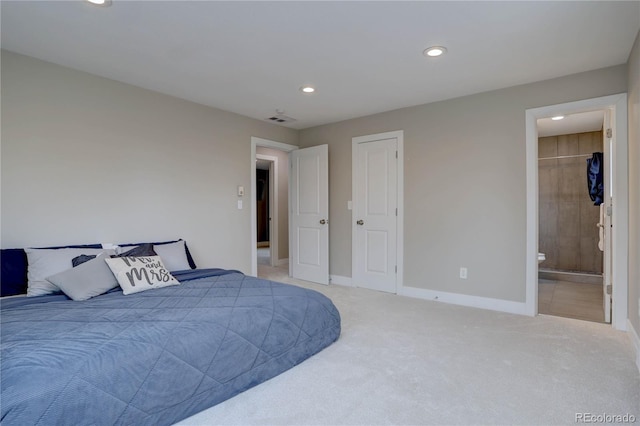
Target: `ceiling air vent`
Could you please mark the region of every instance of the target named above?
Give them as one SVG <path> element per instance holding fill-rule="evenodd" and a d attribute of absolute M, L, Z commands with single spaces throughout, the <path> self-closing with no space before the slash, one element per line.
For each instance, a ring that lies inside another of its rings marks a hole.
<path fill-rule="evenodd" d="M 265 119 L 267 121 L 280 124 L 285 123 L 289 123 L 297 121 L 297 120 L 291 117 L 287 116 L 283 114 L 277 114 L 272 116 Z"/>

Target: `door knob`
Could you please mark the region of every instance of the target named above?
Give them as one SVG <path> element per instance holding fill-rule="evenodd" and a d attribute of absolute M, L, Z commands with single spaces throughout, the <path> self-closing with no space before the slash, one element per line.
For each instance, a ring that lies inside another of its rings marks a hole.
<path fill-rule="evenodd" d="M 357 223 L 357 225 L 364 225 L 364 221 L 363 220 L 359 220 L 355 223 Z"/>
<path fill-rule="evenodd" d="M 322 219 L 318 222 L 323 225 L 327 223 L 328 222 L 324 219 Z"/>

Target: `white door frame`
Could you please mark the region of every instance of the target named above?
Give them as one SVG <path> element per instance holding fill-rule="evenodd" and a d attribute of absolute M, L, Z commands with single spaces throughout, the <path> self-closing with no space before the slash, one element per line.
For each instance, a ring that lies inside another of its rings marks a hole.
<path fill-rule="evenodd" d="M 612 273 L 615 281 L 613 287 L 613 308 L 611 323 L 614 329 L 623 330 L 627 329 L 628 303 L 628 159 L 627 93 L 613 95 L 530 109 L 525 111 L 526 127 L 526 188 L 527 196 L 526 219 L 527 228 L 526 245 L 526 294 L 525 311 L 527 315 L 534 316 L 538 314 L 538 265 L 537 261 L 538 243 L 538 144 L 537 119 L 560 115 L 605 109 L 611 109 L 615 142 L 611 157 L 614 171 L 613 178 L 614 203 L 612 219 L 613 225 L 613 234 Z"/>
<path fill-rule="evenodd" d="M 612 159 L 613 144 L 615 141 L 613 134 L 609 137 L 606 129 L 613 128 L 615 122 L 610 108 L 605 111 L 602 136 L 603 150 L 603 168 L 604 186 L 603 201 L 599 208 L 604 210 L 604 215 L 599 219 L 598 224 L 602 226 L 603 270 L 603 289 L 602 287 L 603 301 L 604 319 L 606 323 L 611 323 L 611 307 L 612 295 L 607 293 L 607 286 L 612 283 L 612 257 L 613 249 L 612 240 L 613 234 L 611 226 L 612 224 L 612 217 L 606 213 L 616 201 L 612 199 L 613 180 L 612 175 L 613 171 L 612 167 Z M 597 228 L 599 238 L 600 240 L 601 228 Z"/>
<path fill-rule="evenodd" d="M 278 181 L 279 172 L 278 167 L 278 157 L 260 154 L 256 154 L 256 159 L 269 161 L 269 208 L 268 215 L 269 237 L 270 259 L 270 266 L 276 266 L 279 260 L 278 253 L 279 242 L 278 237 L 278 225 L 279 220 L 278 203 L 279 198 L 278 189 L 279 184 Z"/>
<path fill-rule="evenodd" d="M 385 139 L 397 138 L 397 144 L 398 158 L 397 167 L 397 203 L 398 213 L 396 225 L 397 229 L 397 235 L 396 262 L 398 270 L 396 276 L 396 294 L 403 294 L 404 248 L 404 139 L 404 134 L 403 130 L 394 131 L 357 137 L 352 138 L 352 199 L 357 184 L 355 174 L 357 157 L 355 155 L 357 144 L 361 143 Z M 356 229 L 354 225 L 356 219 L 353 215 L 353 209 L 351 222 L 352 230 L 352 277 L 355 276 L 354 250 L 356 249 Z M 352 280 L 352 285 L 356 286 L 359 284 Z"/>
<path fill-rule="evenodd" d="M 255 196 L 256 192 L 256 169 L 255 165 L 256 161 L 256 147 L 260 146 L 275 149 L 286 152 L 290 152 L 300 148 L 297 146 L 256 137 L 251 137 L 251 190 L 250 194 L 251 216 L 251 276 L 257 276 L 257 225 L 256 221 L 257 213 L 257 208 Z"/>

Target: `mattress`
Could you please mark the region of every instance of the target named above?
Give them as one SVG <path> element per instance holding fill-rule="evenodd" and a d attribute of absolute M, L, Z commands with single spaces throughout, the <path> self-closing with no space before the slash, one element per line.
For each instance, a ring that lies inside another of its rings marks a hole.
<path fill-rule="evenodd" d="M 130 424 L 167 425 L 188 417 L 265 381 L 289 369 L 328 346 L 340 336 L 340 313 L 329 299 L 316 291 L 248 276 L 234 271 L 210 270 L 195 270 L 174 274 L 182 284 L 125 296 L 121 291 L 113 291 L 83 302 L 71 301 L 63 295 L 13 298 L 1 301 L 1 413 L 3 425 L 49 424 L 99 425 Z"/>

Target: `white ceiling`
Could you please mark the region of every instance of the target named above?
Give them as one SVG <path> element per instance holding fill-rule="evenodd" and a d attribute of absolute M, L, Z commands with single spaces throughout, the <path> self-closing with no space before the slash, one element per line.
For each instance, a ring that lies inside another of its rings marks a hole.
<path fill-rule="evenodd" d="M 1 48 L 262 120 L 275 114 L 277 108 L 297 120 L 282 125 L 299 129 L 366 115 L 626 63 L 640 24 L 640 1 L 490 2 L 315 2 L 113 1 L 111 7 L 96 7 L 82 1 L 1 1 Z M 446 45 L 449 53 L 437 59 L 423 57 L 422 50 L 431 45 Z M 303 95 L 298 88 L 306 84 L 317 86 L 317 94 Z"/>
<path fill-rule="evenodd" d="M 560 120 L 554 120 L 547 118 L 537 119 L 538 136 L 541 137 L 572 134 L 586 132 L 598 131 L 603 129 L 604 117 L 604 110 L 592 111 L 574 114 L 566 115 Z"/>

